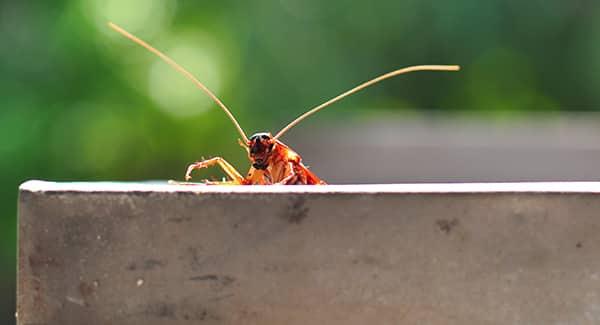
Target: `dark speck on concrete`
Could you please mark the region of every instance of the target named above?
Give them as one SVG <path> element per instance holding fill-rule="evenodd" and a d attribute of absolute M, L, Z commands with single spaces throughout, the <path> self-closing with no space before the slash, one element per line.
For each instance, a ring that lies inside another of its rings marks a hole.
<path fill-rule="evenodd" d="M 215 321 L 219 321 L 220 317 L 216 314 L 206 309 L 201 309 L 196 311 L 195 311 L 191 319 L 202 321 L 206 321 L 210 320 Z"/>
<path fill-rule="evenodd" d="M 205 310 L 200 313 L 200 318 L 198 319 L 202 320 L 205 320 L 207 318 L 208 314 L 209 313 Z"/>
<path fill-rule="evenodd" d="M 231 276 L 225 275 L 206 274 L 208 275 L 195 276 L 190 278 L 190 280 L 195 281 L 217 281 L 224 286 L 225 286 L 229 285 L 235 281 L 235 278 Z"/>
<path fill-rule="evenodd" d="M 201 253 L 199 252 L 201 249 L 194 247 L 189 247 L 187 250 L 187 254 L 185 255 L 189 256 L 190 260 L 190 266 L 192 270 L 196 270 L 200 269 L 203 263 L 203 259 L 201 257 Z"/>
<path fill-rule="evenodd" d="M 81 295 L 83 298 L 87 298 L 91 295 L 92 295 L 94 291 L 94 287 L 89 284 L 85 282 L 81 282 L 79 286 L 79 291 Z"/>
<path fill-rule="evenodd" d="M 154 269 L 158 267 L 161 267 L 165 265 L 165 263 L 159 260 L 153 259 L 148 259 L 144 261 L 144 270 L 150 270 Z"/>
<path fill-rule="evenodd" d="M 179 223 L 191 221 L 193 219 L 190 217 L 173 217 L 166 219 L 170 222 Z"/>
<path fill-rule="evenodd" d="M 145 312 L 146 315 L 154 316 L 156 317 L 163 318 L 176 319 L 175 308 L 177 307 L 173 304 L 169 304 L 165 303 L 160 303 L 152 304 L 147 306 Z"/>
<path fill-rule="evenodd" d="M 436 223 L 439 229 L 443 232 L 447 234 L 449 234 L 452 230 L 455 227 L 459 224 L 458 220 L 456 218 L 454 219 L 449 220 L 441 219 L 437 220 Z"/>
<path fill-rule="evenodd" d="M 166 264 L 162 261 L 155 259 L 145 259 L 141 265 L 142 270 L 152 270 L 165 265 Z M 130 271 L 136 271 L 138 268 L 138 264 L 135 262 L 131 262 L 131 263 L 127 265 L 126 269 Z"/>
<path fill-rule="evenodd" d="M 207 275 L 191 277 L 190 280 L 198 281 L 209 280 L 218 280 L 218 276 L 216 275 L 210 274 L 208 275 Z"/>
<path fill-rule="evenodd" d="M 583 246 L 582 243 L 583 242 L 577 242 L 576 247 L 577 248 L 581 248 Z"/>
<path fill-rule="evenodd" d="M 284 219 L 291 223 L 299 224 L 308 216 L 309 209 L 306 205 L 306 199 L 303 197 L 297 197 L 293 199 L 283 215 Z"/>

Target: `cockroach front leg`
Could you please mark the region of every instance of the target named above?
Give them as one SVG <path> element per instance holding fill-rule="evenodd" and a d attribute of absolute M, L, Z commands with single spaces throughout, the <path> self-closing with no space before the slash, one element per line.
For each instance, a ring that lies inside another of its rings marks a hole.
<path fill-rule="evenodd" d="M 219 165 L 226 174 L 230 177 L 232 181 L 226 182 L 207 182 L 207 184 L 243 184 L 244 178 L 234 167 L 221 157 L 216 157 L 209 159 L 194 163 L 188 166 L 185 177 L 186 181 L 188 181 L 192 178 L 191 174 L 193 170 L 211 167 L 215 165 Z"/>
<path fill-rule="evenodd" d="M 282 185 L 289 185 L 296 184 L 298 180 L 299 175 L 296 172 L 292 163 L 289 163 L 288 167 L 289 173 L 288 171 L 288 175 L 281 180 L 275 184 Z"/>

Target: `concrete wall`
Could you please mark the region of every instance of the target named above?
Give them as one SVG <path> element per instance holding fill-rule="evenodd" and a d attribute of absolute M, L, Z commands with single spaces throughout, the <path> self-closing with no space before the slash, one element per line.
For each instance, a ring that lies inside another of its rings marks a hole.
<path fill-rule="evenodd" d="M 18 324 L 487 324 L 600 324 L 600 183 L 480 184 L 454 184 L 297 187 L 293 186 L 243 187 L 172 186 L 160 184 L 58 183 L 28 182 L 21 187 L 19 222 Z"/>
<path fill-rule="evenodd" d="M 391 114 L 387 119 L 366 119 L 350 121 L 340 118 L 336 123 L 323 125 L 319 119 L 308 120 L 291 131 L 282 140 L 300 153 L 308 165 L 321 177 L 328 182 L 337 184 L 429 182 L 490 182 L 523 181 L 600 181 L 600 116 L 596 114 L 550 116 L 540 114 L 519 119 L 495 120 L 441 116 L 405 117 Z"/>

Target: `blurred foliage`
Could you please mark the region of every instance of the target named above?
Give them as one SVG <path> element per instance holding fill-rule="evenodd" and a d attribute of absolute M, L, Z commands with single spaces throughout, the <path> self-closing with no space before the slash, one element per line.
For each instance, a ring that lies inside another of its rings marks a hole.
<path fill-rule="evenodd" d="M 339 119 L 370 113 L 352 107 L 367 107 L 379 110 L 436 110 L 504 115 L 530 111 L 598 110 L 600 106 L 600 3 L 592 0 L 554 1 L 531 0 L 527 1 L 416 1 L 282 0 L 278 1 L 96 0 L 16 1 L 0 1 L 0 106 L 0 168 L 2 214 L 0 218 L 0 286 L 1 324 L 13 323 L 14 297 L 17 185 L 28 179 L 73 180 L 114 180 L 181 179 L 184 166 L 204 155 L 221 155 L 244 167 L 244 153 L 237 147 L 235 130 L 222 113 L 198 89 L 155 57 L 107 28 L 106 20 L 112 20 L 174 57 L 208 85 L 232 110 L 248 133 L 265 130 L 274 132 L 303 111 L 381 73 L 413 64 L 461 64 L 461 73 L 418 73 L 390 80 L 344 101 L 321 114 L 318 119 Z"/>

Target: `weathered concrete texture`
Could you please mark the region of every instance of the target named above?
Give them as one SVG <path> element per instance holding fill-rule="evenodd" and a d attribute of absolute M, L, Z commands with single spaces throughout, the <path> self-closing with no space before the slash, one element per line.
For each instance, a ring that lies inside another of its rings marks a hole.
<path fill-rule="evenodd" d="M 19 233 L 18 324 L 470 324 L 599 324 L 600 318 L 600 184 L 517 184 L 397 186 L 252 187 L 222 187 L 127 184 L 64 184 L 29 182 L 20 187 Z"/>

